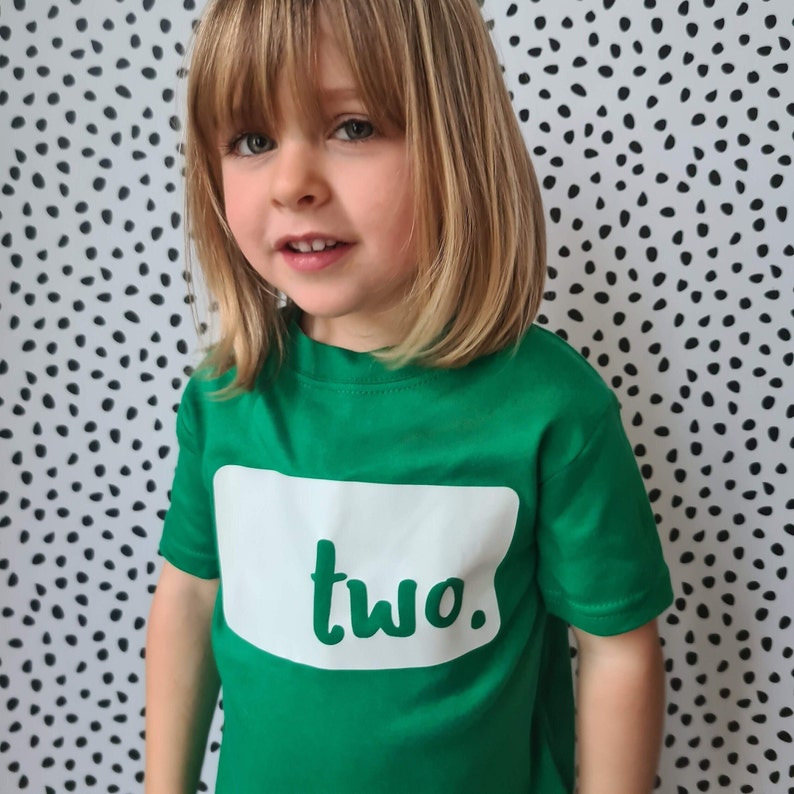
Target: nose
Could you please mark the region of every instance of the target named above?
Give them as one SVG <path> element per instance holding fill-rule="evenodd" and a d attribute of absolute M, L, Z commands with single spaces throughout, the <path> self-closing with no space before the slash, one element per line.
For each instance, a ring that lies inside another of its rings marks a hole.
<path fill-rule="evenodd" d="M 277 207 L 292 209 L 302 209 L 314 207 L 323 204 L 328 200 L 330 189 L 321 153 L 309 141 L 283 140 L 275 151 L 275 156 L 271 161 L 272 168 L 270 173 L 272 204 Z"/>

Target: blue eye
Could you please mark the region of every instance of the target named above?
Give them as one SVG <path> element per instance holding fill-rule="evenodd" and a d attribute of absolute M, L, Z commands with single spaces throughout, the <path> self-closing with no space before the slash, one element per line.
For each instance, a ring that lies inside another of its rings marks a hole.
<path fill-rule="evenodd" d="M 255 156 L 271 150 L 275 144 L 270 138 L 260 133 L 248 133 L 239 137 L 233 144 L 233 151 L 240 156 Z"/>
<path fill-rule="evenodd" d="M 364 140 L 371 137 L 375 134 L 375 129 L 372 123 L 363 119 L 350 119 L 341 124 L 335 131 L 335 136 L 348 141 L 357 141 Z"/>

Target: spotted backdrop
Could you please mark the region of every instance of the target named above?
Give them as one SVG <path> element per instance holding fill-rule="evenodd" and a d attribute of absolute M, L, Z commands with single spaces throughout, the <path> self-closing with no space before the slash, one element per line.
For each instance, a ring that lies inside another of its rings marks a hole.
<path fill-rule="evenodd" d="M 660 620 L 669 677 L 666 727 L 658 790 L 665 792 L 794 792 L 792 645 L 792 366 L 792 237 L 788 218 L 792 195 L 792 7 L 789 0 L 659 0 L 489 0 L 484 7 L 543 187 L 550 234 L 550 276 L 540 322 L 569 339 L 614 387 L 647 485 L 674 578 L 676 603 Z M 0 792 L 140 792 L 143 766 L 143 648 L 148 607 L 159 567 L 156 546 L 175 460 L 174 411 L 198 348 L 184 270 L 178 121 L 185 50 L 199 8 L 190 0 L 3 0 L 0 10 L 0 241 L 0 610 Z M 218 719 L 203 777 L 209 790 L 217 757 Z"/>

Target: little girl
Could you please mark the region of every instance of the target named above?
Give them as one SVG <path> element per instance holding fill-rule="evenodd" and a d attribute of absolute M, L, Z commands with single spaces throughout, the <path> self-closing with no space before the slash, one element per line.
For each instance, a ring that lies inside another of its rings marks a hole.
<path fill-rule="evenodd" d="M 574 790 L 574 726 L 577 730 L 580 793 L 640 794 L 653 788 L 663 709 L 663 672 L 655 618 L 671 601 L 670 583 L 644 488 L 621 424 L 616 398 L 590 366 L 558 337 L 533 325 L 544 285 L 544 226 L 539 191 L 489 37 L 474 0 L 212 0 L 197 30 L 189 77 L 186 162 L 189 229 L 221 322 L 217 342 L 185 390 L 177 420 L 180 453 L 160 549 L 166 560 L 152 606 L 147 647 L 147 793 L 195 792 L 218 687 L 223 687 L 224 729 L 216 793 L 563 794 Z M 576 721 L 567 631 L 572 624 L 580 651 Z"/>

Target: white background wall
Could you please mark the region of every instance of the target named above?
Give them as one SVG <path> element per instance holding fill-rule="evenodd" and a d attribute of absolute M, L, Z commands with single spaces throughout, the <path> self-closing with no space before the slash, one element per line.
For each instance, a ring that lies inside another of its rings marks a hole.
<path fill-rule="evenodd" d="M 544 191 L 550 236 L 551 275 L 541 321 L 563 334 L 595 364 L 617 392 L 655 510 L 678 598 L 661 622 L 669 675 L 669 700 L 660 792 L 794 792 L 792 684 L 792 408 L 792 239 L 788 217 L 792 196 L 792 8 L 788 0 L 657 2 L 653 0 L 490 0 L 484 5 Z M 169 123 L 177 113 L 183 52 L 196 11 L 193 4 L 150 0 L 3 0 L 0 13 L 0 636 L 0 790 L 138 792 L 142 773 L 143 644 L 149 601 L 159 566 L 156 547 L 175 458 L 173 412 L 197 349 L 183 275 L 179 135 Z"/>

